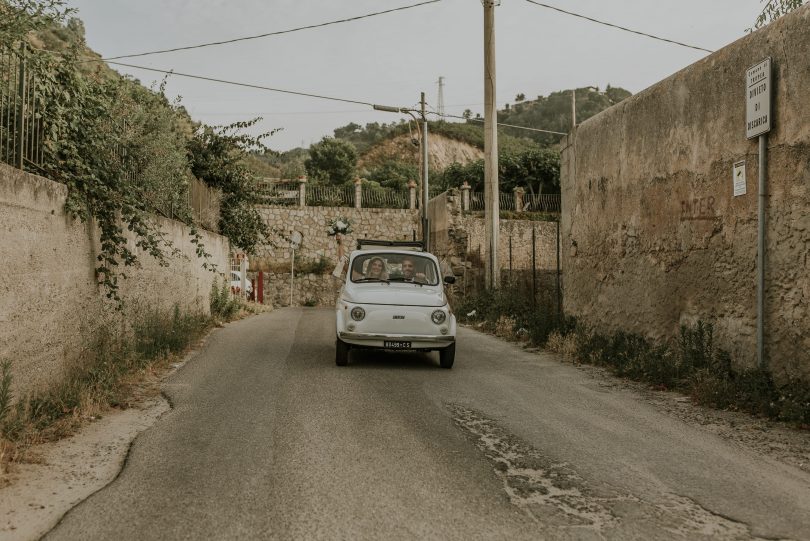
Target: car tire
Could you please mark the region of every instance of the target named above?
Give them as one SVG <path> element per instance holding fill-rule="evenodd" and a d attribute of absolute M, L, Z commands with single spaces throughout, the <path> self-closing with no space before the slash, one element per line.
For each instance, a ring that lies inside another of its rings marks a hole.
<path fill-rule="evenodd" d="M 439 349 L 440 367 L 447 369 L 451 369 L 454 363 L 455 351 L 455 343 L 452 343 L 451 345 L 440 350 Z"/>
<path fill-rule="evenodd" d="M 337 366 L 345 366 L 348 364 L 349 350 L 349 345 L 339 339 L 336 339 L 335 352 L 335 361 Z"/>

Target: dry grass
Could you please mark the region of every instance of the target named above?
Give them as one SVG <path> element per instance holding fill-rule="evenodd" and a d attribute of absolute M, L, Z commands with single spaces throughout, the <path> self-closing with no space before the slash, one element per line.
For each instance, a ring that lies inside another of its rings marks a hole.
<path fill-rule="evenodd" d="M 545 347 L 550 351 L 560 354 L 566 362 L 578 363 L 577 356 L 577 347 L 575 335 L 572 332 L 564 335 L 555 330 L 550 333 Z"/>
<path fill-rule="evenodd" d="M 160 391 L 160 383 L 172 364 L 184 356 L 213 326 L 270 309 L 259 304 L 236 301 L 228 310 L 227 317 L 213 317 L 197 312 L 183 312 L 177 307 L 171 312 L 150 309 L 140 310 L 125 332 L 120 324 L 109 322 L 93 331 L 86 340 L 87 346 L 81 354 L 66 366 L 64 376 L 53 385 L 19 398 L 0 420 L 0 487 L 3 483 L 2 476 L 13 463 L 30 463 L 39 460 L 30 450 L 35 445 L 64 438 L 73 434 L 85 423 L 97 419 L 115 409 L 126 409 L 158 395 Z"/>

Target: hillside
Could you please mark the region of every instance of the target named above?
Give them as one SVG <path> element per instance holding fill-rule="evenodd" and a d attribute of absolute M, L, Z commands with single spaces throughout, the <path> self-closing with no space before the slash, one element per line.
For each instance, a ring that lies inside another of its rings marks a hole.
<path fill-rule="evenodd" d="M 396 160 L 408 165 L 417 166 L 420 162 L 419 147 L 413 143 L 409 134 L 400 134 L 384 140 L 373 146 L 359 158 L 357 166 L 360 171 L 373 169 L 382 165 L 387 161 Z M 442 170 L 454 163 L 465 164 L 483 158 L 483 150 L 477 146 L 439 134 L 433 134 L 428 137 L 429 169 L 434 170 Z"/>

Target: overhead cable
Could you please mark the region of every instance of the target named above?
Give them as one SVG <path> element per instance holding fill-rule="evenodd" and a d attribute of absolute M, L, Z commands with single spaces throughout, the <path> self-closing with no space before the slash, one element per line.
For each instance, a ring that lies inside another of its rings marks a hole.
<path fill-rule="evenodd" d="M 525 0 L 532 4 L 586 20 L 610 27 L 665 42 L 685 47 L 710 53 L 713 53 L 714 51 L 701 47 L 692 45 L 658 36 L 610 23 L 599 20 L 583 15 L 564 10 L 560 8 L 532 0 Z"/>
<path fill-rule="evenodd" d="M 419 3 L 353 17 L 304 26 L 295 28 L 255 35 L 219 41 L 152 51 L 117 56 L 100 59 L 104 61 L 146 56 L 221 45 L 267 37 L 285 34 L 343 23 L 355 21 L 371 17 L 414 8 L 439 2 L 442 0 L 427 0 Z"/>
<path fill-rule="evenodd" d="M 501 123 L 496 123 L 500 127 L 506 127 L 551 134 L 560 135 L 567 135 L 567 133 L 523 126 Z M 441 114 L 432 111 L 428 113 L 444 118 L 454 118 L 477 122 L 484 122 L 484 119 L 474 118 L 467 118 L 462 116 L 447 114 Z"/>
<path fill-rule="evenodd" d="M 301 96 L 327 100 L 364 105 L 373 106 L 370 102 L 333 97 L 298 91 L 294 91 L 259 85 L 232 81 L 221 79 L 178 72 L 116 62 L 110 61 L 110 64 L 148 71 L 212 82 L 275 92 Z"/>

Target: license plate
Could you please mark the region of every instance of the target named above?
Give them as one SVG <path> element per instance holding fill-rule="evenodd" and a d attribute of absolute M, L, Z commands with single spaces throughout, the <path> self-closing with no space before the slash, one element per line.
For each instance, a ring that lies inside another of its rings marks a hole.
<path fill-rule="evenodd" d="M 411 349 L 411 341 L 384 341 L 384 347 L 390 349 Z"/>

